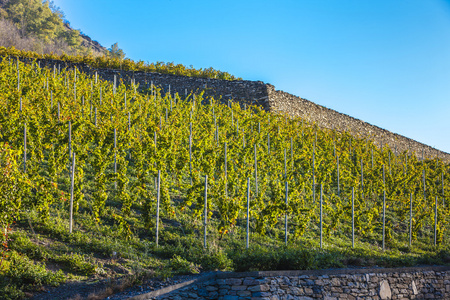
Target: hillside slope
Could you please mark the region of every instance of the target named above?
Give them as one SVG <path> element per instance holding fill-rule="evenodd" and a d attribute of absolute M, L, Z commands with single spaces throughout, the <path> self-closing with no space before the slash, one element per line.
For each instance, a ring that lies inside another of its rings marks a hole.
<path fill-rule="evenodd" d="M 59 8 L 54 6 L 52 2 L 37 0 L 0 0 L 0 46 L 9 47 L 13 46 L 20 50 L 33 51 L 44 54 L 49 53 L 61 54 L 64 53 L 73 55 L 80 54 L 97 56 L 106 54 L 107 49 L 78 30 L 73 29 L 68 21 L 64 19 L 64 14 Z"/>
<path fill-rule="evenodd" d="M 242 107 L 236 103 L 225 105 L 202 94 L 173 95 L 153 86 L 138 88 L 128 82 L 109 82 L 71 68 L 40 68 L 38 64 L 17 62 L 9 57 L 0 63 L 0 130 L 0 224 L 4 233 L 1 237 L 0 290 L 5 299 L 20 299 L 66 281 L 90 281 L 127 275 L 135 279 L 142 275 L 166 278 L 174 275 L 213 270 L 260 270 L 333 268 L 348 266 L 404 266 L 422 264 L 445 264 L 450 262 L 449 224 L 450 166 L 437 159 L 420 161 L 406 153 L 395 154 L 389 147 L 378 148 L 371 141 L 353 137 L 349 134 L 321 128 L 299 118 L 290 118 L 267 112 L 256 106 Z"/>

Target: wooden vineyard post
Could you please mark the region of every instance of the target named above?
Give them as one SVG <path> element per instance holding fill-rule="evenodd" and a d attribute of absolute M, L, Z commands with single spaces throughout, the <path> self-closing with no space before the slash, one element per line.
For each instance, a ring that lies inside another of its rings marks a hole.
<path fill-rule="evenodd" d="M 384 189 L 383 194 L 383 213 L 382 220 L 383 224 L 382 233 L 382 246 L 383 252 L 385 249 L 385 225 L 386 207 L 386 194 Z"/>
<path fill-rule="evenodd" d="M 294 138 L 290 137 L 290 145 L 291 159 L 292 171 L 294 170 L 294 166 L 293 151 L 293 139 Z"/>
<path fill-rule="evenodd" d="M 131 119 L 130 112 L 128 112 L 128 132 L 131 132 Z M 131 142 L 129 142 L 129 147 L 130 145 L 129 152 L 129 159 L 131 162 L 132 157 L 132 153 Z"/>
<path fill-rule="evenodd" d="M 444 186 L 444 174 L 442 171 L 442 198 L 443 208 L 445 208 L 445 201 Z"/>
<path fill-rule="evenodd" d="M 205 179 L 204 196 L 204 247 L 206 250 L 207 246 L 207 185 L 208 179 L 207 175 L 205 175 Z"/>
<path fill-rule="evenodd" d="M 73 86 L 74 100 L 73 98 L 74 102 L 76 102 L 77 96 L 77 87 L 76 82 L 75 80 Z"/>
<path fill-rule="evenodd" d="M 75 168 L 75 152 L 73 152 L 72 162 L 71 171 L 71 180 L 70 199 L 70 212 L 69 227 L 69 231 L 70 235 L 72 233 L 73 225 L 73 209 L 74 191 L 74 186 Z"/>
<path fill-rule="evenodd" d="M 224 142 L 224 171 L 225 187 L 225 197 L 228 197 L 227 186 L 227 144 L 228 143 Z"/>
<path fill-rule="evenodd" d="M 23 158 L 24 164 L 23 162 L 24 173 L 26 173 L 26 169 L 27 155 L 27 127 L 25 122 L 24 124 L 23 140 L 24 142 Z"/>
<path fill-rule="evenodd" d="M 383 164 L 383 204 L 382 211 L 383 209 L 382 216 L 382 249 L 384 252 L 385 248 L 385 216 L 386 206 L 385 187 L 385 168 Z"/>
<path fill-rule="evenodd" d="M 388 163 L 389 173 L 391 176 L 391 154 L 390 149 L 389 147 L 388 156 Z"/>
<path fill-rule="evenodd" d="M 249 246 L 249 214 L 250 196 L 250 179 L 248 176 L 247 181 L 247 216 L 246 233 L 246 247 L 248 250 Z"/>
<path fill-rule="evenodd" d="M 371 152 L 371 166 L 373 170 L 374 164 L 373 149 L 372 147 Z"/>
<path fill-rule="evenodd" d="M 254 164 L 255 174 L 254 172 L 255 180 L 255 192 L 256 198 L 258 195 L 258 180 L 257 163 L 257 148 L 255 143 L 254 148 Z"/>
<path fill-rule="evenodd" d="M 352 205 L 352 213 L 351 211 L 352 217 L 352 248 L 356 247 L 355 246 L 355 232 L 354 215 L 354 187 L 352 187 L 352 199 L 351 197 Z"/>
<path fill-rule="evenodd" d="M 424 203 L 426 200 L 426 186 L 425 171 L 425 167 L 423 170 L 423 191 Z"/>
<path fill-rule="evenodd" d="M 412 207 L 412 193 L 410 193 L 410 207 L 409 224 L 409 244 L 410 248 L 412 244 L 412 214 L 413 216 Z"/>
<path fill-rule="evenodd" d="M 71 139 L 72 135 L 71 131 L 72 126 L 71 125 L 71 121 L 69 121 L 68 126 L 68 144 L 69 158 L 69 160 L 71 156 L 72 158 L 72 143 Z"/>
<path fill-rule="evenodd" d="M 322 212 L 323 198 L 323 186 L 321 183 L 320 190 L 320 249 L 324 248 L 323 247 L 323 221 L 322 216 L 323 210 Z"/>
<path fill-rule="evenodd" d="M 363 165 L 363 160 L 361 157 L 360 165 L 361 165 L 360 169 L 361 167 L 361 189 L 362 199 L 364 199 L 364 180 Z"/>
<path fill-rule="evenodd" d="M 287 247 L 288 233 L 288 207 L 288 183 L 286 180 L 285 185 L 285 206 L 286 204 L 285 213 L 285 244 Z"/>
<path fill-rule="evenodd" d="M 160 198 L 160 189 L 161 175 L 160 170 L 158 170 L 157 181 L 157 198 L 156 217 L 156 247 L 158 247 L 159 237 L 159 216 Z"/>
<path fill-rule="evenodd" d="M 438 212 L 437 208 L 438 202 L 438 198 L 439 197 L 435 196 L 435 207 L 434 216 L 435 214 L 434 223 L 434 244 L 435 248 L 437 244 L 437 228 Z"/>
<path fill-rule="evenodd" d="M 114 172 L 116 175 L 117 171 L 117 130 L 118 129 L 114 128 Z M 117 189 L 117 181 L 115 181 L 114 184 L 114 188 Z"/>
<path fill-rule="evenodd" d="M 215 128 L 216 132 L 216 143 L 218 147 L 219 145 L 219 127 L 217 123 Z"/>
<path fill-rule="evenodd" d="M 336 157 L 336 145 L 334 139 L 334 135 L 333 137 L 333 156 Z"/>
<path fill-rule="evenodd" d="M 216 119 L 214 107 L 213 105 L 212 110 L 213 116 L 214 128 L 213 126 L 214 132 L 214 140 L 218 139 L 217 138 L 216 133 L 216 129 L 215 131 L 216 127 Z"/>
<path fill-rule="evenodd" d="M 234 117 L 233 110 L 231 110 L 231 115 L 232 123 L 232 127 L 234 127 Z"/>
<path fill-rule="evenodd" d="M 315 142 L 313 142 L 313 147 L 312 164 L 312 198 L 314 204 L 315 202 Z"/>
<path fill-rule="evenodd" d="M 189 164 L 190 178 L 190 182 L 191 186 L 193 184 L 192 177 L 192 137 L 192 122 L 190 122 L 190 126 L 189 143 Z M 156 138 L 156 136 L 154 137 Z M 154 140 L 156 141 L 156 139 Z M 154 143 L 156 144 L 156 142 Z"/>
<path fill-rule="evenodd" d="M 20 74 L 18 60 L 17 63 L 17 91 L 20 92 Z"/>
<path fill-rule="evenodd" d="M 340 175 L 339 160 L 339 155 L 337 155 L 337 189 L 338 197 L 340 197 Z"/>
<path fill-rule="evenodd" d="M 116 75 L 114 75 L 113 91 L 113 95 L 115 95 L 116 91 Z"/>

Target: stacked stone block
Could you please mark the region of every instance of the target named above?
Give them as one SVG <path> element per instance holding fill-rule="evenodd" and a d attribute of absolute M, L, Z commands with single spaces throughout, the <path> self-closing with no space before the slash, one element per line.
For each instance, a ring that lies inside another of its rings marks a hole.
<path fill-rule="evenodd" d="M 199 281 L 171 292 L 154 297 L 150 294 L 139 299 L 177 300 L 186 299 L 219 299 L 224 300 L 259 299 L 268 300 L 289 299 L 312 300 L 316 299 L 333 300 L 345 299 L 350 300 L 368 299 L 379 300 L 396 299 L 400 300 L 419 299 L 450 299 L 450 267 L 433 267 L 427 268 L 374 269 L 346 270 L 296 271 L 278 271 L 235 273 L 219 273 L 205 281 Z"/>

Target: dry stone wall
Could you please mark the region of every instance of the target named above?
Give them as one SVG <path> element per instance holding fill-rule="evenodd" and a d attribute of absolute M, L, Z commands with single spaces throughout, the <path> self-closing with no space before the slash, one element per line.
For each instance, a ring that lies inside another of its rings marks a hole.
<path fill-rule="evenodd" d="M 234 273 L 217 273 L 213 276 L 208 276 L 175 289 L 168 288 L 166 292 L 162 290 L 134 297 L 133 300 L 154 299 L 162 300 L 203 299 L 237 300 L 246 299 L 263 299 L 267 300 L 290 299 L 312 300 L 317 299 L 331 300 L 346 299 L 352 300 L 361 299 L 370 299 L 377 300 L 398 299 L 402 300 L 413 299 L 450 299 L 450 267 L 429 267 L 427 268 L 370 269 L 301 271 L 277 271 Z"/>
<path fill-rule="evenodd" d="M 290 116 L 299 117 L 311 123 L 314 123 L 323 128 L 334 129 L 342 132 L 347 130 L 352 135 L 373 140 L 379 146 L 387 145 L 394 151 L 400 153 L 404 151 L 412 152 L 414 151 L 421 159 L 422 151 L 425 158 L 433 158 L 438 157 L 450 162 L 450 154 L 438 150 L 434 148 L 401 135 L 389 131 L 350 116 L 314 103 L 310 101 L 282 91 L 275 90 L 274 86 L 267 84 L 268 96 L 268 110 L 275 112 L 284 113 L 288 112 Z"/>
<path fill-rule="evenodd" d="M 208 78 L 201 78 L 172 75 L 151 72 L 140 72 L 106 69 L 96 69 L 84 64 L 72 64 L 67 62 L 52 60 L 38 60 L 41 66 L 64 68 L 71 68 L 76 67 L 84 72 L 94 75 L 96 73 L 105 80 L 113 81 L 115 76 L 118 82 L 131 83 L 132 80 L 142 88 L 147 88 L 152 84 L 161 87 L 165 92 L 176 93 L 182 96 L 186 94 L 205 92 L 206 96 L 211 96 L 224 101 L 231 99 L 238 102 L 243 106 L 251 104 L 262 106 L 265 110 L 302 118 L 323 128 L 335 129 L 339 131 L 347 131 L 356 136 L 373 140 L 379 146 L 386 145 L 399 153 L 406 151 L 413 152 L 419 157 L 432 158 L 438 157 L 450 163 L 450 154 L 436 149 L 414 140 L 381 128 L 339 112 L 314 103 L 310 101 L 285 92 L 276 90 L 274 86 L 260 81 L 230 81 Z"/>

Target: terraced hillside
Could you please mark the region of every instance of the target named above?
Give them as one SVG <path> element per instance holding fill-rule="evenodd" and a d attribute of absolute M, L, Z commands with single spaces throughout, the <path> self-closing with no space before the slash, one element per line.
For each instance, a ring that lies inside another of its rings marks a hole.
<path fill-rule="evenodd" d="M 419 160 L 413 152 L 396 152 L 385 145 L 381 148 L 368 139 L 356 138 L 348 133 L 321 128 L 302 119 L 264 111 L 261 107 L 228 101 L 223 103 L 202 93 L 183 95 L 164 92 L 153 85 L 142 88 L 116 80 L 115 84 L 76 69 L 42 68 L 36 63 L 25 64 L 5 56 L 0 65 L 0 173 L 0 225 L 3 231 L 0 273 L 2 294 L 11 299 L 22 298 L 49 285 L 57 285 L 68 280 L 81 280 L 120 276 L 124 274 L 167 277 L 176 274 L 219 269 L 223 270 L 302 269 L 366 265 L 388 266 L 449 263 L 448 223 L 449 165 L 438 159 Z"/>

